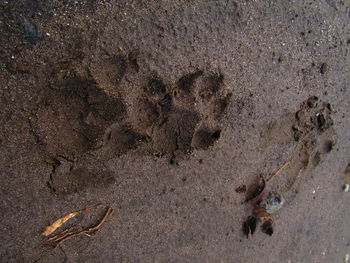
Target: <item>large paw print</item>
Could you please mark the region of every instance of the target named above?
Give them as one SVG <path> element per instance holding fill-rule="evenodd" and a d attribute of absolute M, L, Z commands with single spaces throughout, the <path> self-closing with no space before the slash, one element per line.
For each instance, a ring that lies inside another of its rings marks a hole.
<path fill-rule="evenodd" d="M 39 106 L 37 114 L 32 120 L 32 129 L 39 141 L 46 154 L 52 157 L 63 156 L 69 159 L 76 159 L 87 151 L 96 153 L 103 158 L 112 158 L 137 148 L 141 153 L 159 156 L 167 155 L 178 159 L 196 149 L 206 149 L 214 144 L 221 136 L 221 119 L 229 102 L 231 95 L 224 82 L 224 77 L 221 73 L 206 72 L 199 70 L 180 77 L 176 83 L 167 83 L 166 80 L 153 73 L 146 77 L 137 76 L 138 72 L 135 68 L 136 62 L 131 56 L 127 57 L 99 60 L 87 68 L 81 65 L 62 64 L 63 68 L 59 64 L 59 71 L 54 66 L 53 71 L 61 73 L 53 76 L 48 89 Z M 142 84 L 129 83 L 125 85 L 123 81 L 129 73 L 135 74 Z M 45 116 L 44 120 L 39 116 Z"/>
<path fill-rule="evenodd" d="M 128 95 L 129 101 L 125 104 L 130 105 L 127 109 L 128 115 L 126 122 L 130 124 L 130 128 L 137 134 L 141 134 L 145 140 L 142 147 L 145 152 L 160 156 L 168 154 L 181 158 L 184 154 L 191 153 L 193 149 L 206 149 L 211 146 L 220 138 L 221 132 L 220 120 L 229 102 L 230 94 L 225 88 L 223 75 L 214 73 L 205 73 L 202 71 L 196 71 L 181 77 L 174 85 L 165 83 L 161 78 L 154 75 L 149 78 L 146 85 L 137 89 L 136 95 L 131 97 Z"/>

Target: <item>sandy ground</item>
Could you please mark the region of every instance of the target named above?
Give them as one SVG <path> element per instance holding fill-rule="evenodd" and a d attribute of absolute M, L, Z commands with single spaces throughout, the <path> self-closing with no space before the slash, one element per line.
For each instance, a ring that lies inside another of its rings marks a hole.
<path fill-rule="evenodd" d="M 346 262 L 350 253 L 349 202 L 350 193 L 342 191 L 342 186 L 350 181 L 350 117 L 350 2 L 341 0 L 295 1 L 106 1 L 44 1 L 38 0 L 6 1 L 0 1 L 0 107 L 1 237 L 0 262 L 307 262 Z M 283 208 L 274 214 L 273 235 L 269 236 L 258 230 L 247 239 L 242 232 L 242 222 L 251 214 L 252 206 L 244 201 L 247 195 L 234 190 L 245 184 L 250 190 L 260 176 L 266 179 L 292 156 L 289 166 L 267 184 L 267 188 L 282 193 L 285 200 Z M 44 227 L 63 215 L 98 203 L 104 206 L 82 213 L 61 229 L 81 221 L 77 227 L 83 228 L 97 223 L 109 206 L 114 210 L 103 226 L 90 237 L 81 236 L 67 240 L 54 248 L 37 246 L 43 239 L 40 234 Z"/>

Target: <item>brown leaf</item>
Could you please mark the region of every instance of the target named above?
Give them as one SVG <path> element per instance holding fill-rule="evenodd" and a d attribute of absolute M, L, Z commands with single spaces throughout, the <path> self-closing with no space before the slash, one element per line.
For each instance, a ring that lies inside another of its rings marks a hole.
<path fill-rule="evenodd" d="M 92 232 L 99 230 L 113 211 L 114 210 L 110 207 L 109 207 L 106 212 L 105 214 L 99 223 L 86 229 L 82 230 L 78 232 L 69 232 L 68 234 L 55 240 L 54 242 L 57 242 L 56 246 L 67 240 L 72 238 L 78 236 L 85 234 L 88 235 Z"/>
<path fill-rule="evenodd" d="M 60 227 L 63 224 L 70 219 L 74 217 L 80 213 L 80 211 L 75 212 L 71 213 L 70 213 L 66 215 L 61 218 L 60 218 L 55 221 L 50 225 L 45 227 L 42 233 L 42 235 L 47 236 L 51 234 L 56 231 L 56 229 Z"/>
<path fill-rule="evenodd" d="M 67 221 L 81 213 L 81 212 L 89 210 L 97 207 L 99 204 L 97 205 L 84 208 L 81 210 L 67 214 L 64 216 L 58 219 L 51 224 L 45 227 L 42 233 L 40 233 L 44 236 L 48 236 L 52 234 L 54 232 Z"/>
<path fill-rule="evenodd" d="M 243 231 L 244 235 L 248 238 L 250 233 L 252 235 L 253 235 L 256 229 L 257 223 L 257 218 L 252 216 L 249 216 L 245 222 L 243 224 Z"/>
<path fill-rule="evenodd" d="M 246 198 L 245 202 L 247 202 L 251 201 L 254 203 L 260 201 L 265 193 L 266 185 L 265 179 L 261 176 L 260 177 L 260 181 L 253 191 L 250 192 Z"/>
<path fill-rule="evenodd" d="M 261 206 L 256 205 L 254 208 L 254 213 L 258 219 L 262 221 L 266 221 L 267 220 L 272 221 L 272 215 L 267 212 L 265 208 L 259 207 Z"/>
<path fill-rule="evenodd" d="M 261 227 L 262 232 L 270 236 L 272 236 L 273 232 L 273 230 L 272 221 L 268 220 L 264 222 Z"/>

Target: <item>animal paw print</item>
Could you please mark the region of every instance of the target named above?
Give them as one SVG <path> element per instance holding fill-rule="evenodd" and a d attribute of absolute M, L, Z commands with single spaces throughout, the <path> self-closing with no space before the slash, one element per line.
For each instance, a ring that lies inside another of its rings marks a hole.
<path fill-rule="evenodd" d="M 130 125 L 130 129 L 141 136 L 145 139 L 141 147 L 144 152 L 158 156 L 171 155 L 176 158 L 180 158 L 184 155 L 192 152 L 193 149 L 206 149 L 214 144 L 221 137 L 221 129 L 220 120 L 229 102 L 230 94 L 225 88 L 223 75 L 214 73 L 205 73 L 199 70 L 183 76 L 175 84 L 168 84 L 161 78 L 154 74 L 146 81 L 146 84 L 135 91 L 136 96 L 128 96 L 127 106 L 128 118 L 126 121 Z"/>
<path fill-rule="evenodd" d="M 288 114 L 283 118 L 272 125 L 268 125 L 267 131 L 271 134 L 265 137 L 270 145 L 283 145 L 281 142 L 287 143 L 296 142 L 295 147 L 290 157 L 288 168 L 285 169 L 284 176 L 281 176 L 274 182 L 279 191 L 286 192 L 290 190 L 297 181 L 301 184 L 310 179 L 313 175 L 312 171 L 320 164 L 324 156 L 333 150 L 336 140 L 335 133 L 333 127 L 333 112 L 330 104 L 322 101 L 315 96 L 311 96 L 306 101 L 302 102 L 298 111 L 294 113 Z M 267 135 L 266 131 L 261 135 Z"/>
<path fill-rule="evenodd" d="M 196 149 L 204 150 L 213 145 L 221 137 L 221 118 L 230 101 L 230 94 L 224 83 L 224 76 L 220 73 L 207 72 L 200 70 L 195 71 L 180 77 L 176 83 L 169 83 L 155 73 L 151 74 L 146 78 L 139 74 L 137 60 L 132 56 L 116 56 L 104 58 L 97 56 L 98 61 L 92 61 L 88 67 L 78 63 L 60 63 L 52 68 L 53 76 L 48 84 L 48 88 L 39 105 L 37 115 L 32 118 L 32 130 L 46 155 L 53 157 L 62 156 L 69 159 L 75 159 L 87 152 L 94 152 L 102 158 L 112 158 L 137 148 L 141 153 L 159 156 L 169 155 L 178 159 Z"/>

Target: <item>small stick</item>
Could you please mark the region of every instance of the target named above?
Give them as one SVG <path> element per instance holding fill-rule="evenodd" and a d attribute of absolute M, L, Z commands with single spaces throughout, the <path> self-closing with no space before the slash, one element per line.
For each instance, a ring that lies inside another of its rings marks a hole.
<path fill-rule="evenodd" d="M 45 243 L 52 241 L 55 241 L 65 234 L 67 234 L 68 231 L 73 228 L 74 227 L 67 229 L 58 234 L 47 239 L 42 242 Z"/>
<path fill-rule="evenodd" d="M 81 221 L 77 223 L 77 224 L 61 232 L 54 236 L 48 238 L 39 243 L 36 247 L 37 248 L 39 248 L 45 244 L 49 243 L 50 242 L 56 242 L 68 235 L 74 233 L 71 230 L 75 228 L 80 225 L 83 220 L 79 220 Z"/>
<path fill-rule="evenodd" d="M 268 182 L 279 174 L 286 168 L 288 167 L 293 160 L 296 155 L 297 155 L 299 148 L 302 143 L 310 134 L 311 133 L 307 133 L 303 138 L 298 144 L 293 151 L 289 159 L 288 159 L 270 176 L 267 180 L 266 178 L 266 183 Z"/>
<path fill-rule="evenodd" d="M 266 178 L 266 182 L 268 182 L 275 177 L 286 168 L 289 166 L 294 156 L 294 151 L 292 155 L 292 156 L 279 167 L 267 180 Z"/>
<path fill-rule="evenodd" d="M 113 210 L 110 206 L 101 221 L 97 224 L 96 225 L 83 230 L 76 233 L 73 233 L 64 237 L 65 238 L 60 239 L 57 244 L 56 247 L 63 242 L 71 238 L 82 235 L 83 234 L 87 234 L 94 231 L 98 230 L 104 223 L 110 215 L 112 212 Z"/>
<path fill-rule="evenodd" d="M 68 232 L 63 235 L 60 234 L 59 237 L 57 234 L 57 237 L 56 235 L 54 239 L 53 239 L 49 241 L 58 242 L 68 236 L 74 233 L 75 232 L 70 231 Z"/>

